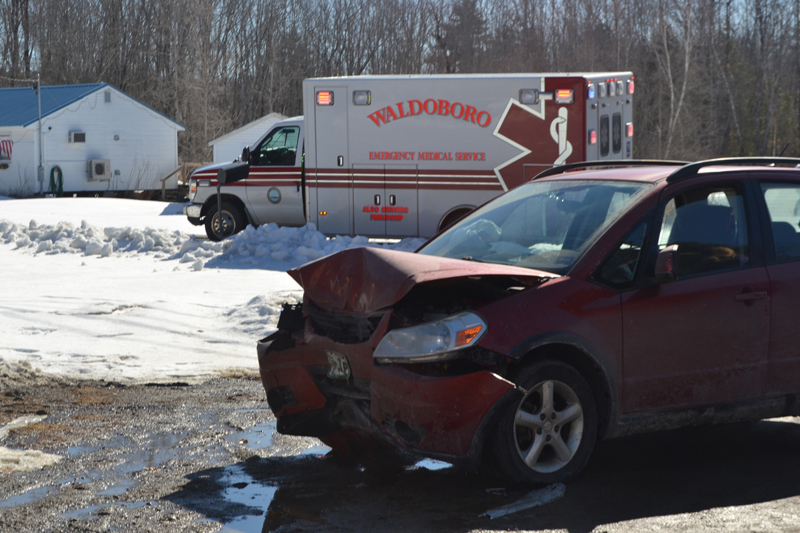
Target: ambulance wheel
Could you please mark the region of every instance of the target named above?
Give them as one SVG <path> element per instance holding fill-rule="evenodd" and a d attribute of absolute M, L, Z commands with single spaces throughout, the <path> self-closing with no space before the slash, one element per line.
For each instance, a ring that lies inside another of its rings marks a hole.
<path fill-rule="evenodd" d="M 467 215 L 474 210 L 471 208 L 464 208 L 460 209 L 457 209 L 445 216 L 438 227 L 438 231 L 440 232 L 448 228 Z"/>
<path fill-rule="evenodd" d="M 542 360 L 522 368 L 513 381 L 526 392 L 520 400 L 509 405 L 499 419 L 490 443 L 491 457 L 500 471 L 506 478 L 524 485 L 535 486 L 567 481 L 578 475 L 587 463 L 592 452 L 597 435 L 597 414 L 594 397 L 591 388 L 581 374 L 574 368 L 560 361 Z"/>
<path fill-rule="evenodd" d="M 214 201 L 211 205 L 205 217 L 205 227 L 208 238 L 213 241 L 217 241 L 221 240 L 218 233 L 221 223 L 222 227 L 222 237 L 223 239 L 241 231 L 246 226 L 245 217 L 240 208 L 229 202 L 222 202 L 222 217 L 218 214 L 217 205 Z"/>

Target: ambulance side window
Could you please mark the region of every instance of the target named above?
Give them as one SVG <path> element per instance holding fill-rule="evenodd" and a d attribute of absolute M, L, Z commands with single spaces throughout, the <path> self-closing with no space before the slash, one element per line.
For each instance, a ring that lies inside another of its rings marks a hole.
<path fill-rule="evenodd" d="M 296 162 L 296 155 L 299 136 L 299 127 L 283 127 L 275 130 L 266 137 L 259 146 L 254 155 L 254 164 L 257 166 L 294 166 Z"/>
<path fill-rule="evenodd" d="M 618 154 L 621 150 L 622 141 L 621 118 L 621 113 L 616 113 L 612 115 L 612 149 L 613 153 Z"/>
<path fill-rule="evenodd" d="M 607 115 L 600 116 L 600 156 L 604 157 L 609 155 L 609 119 Z"/>

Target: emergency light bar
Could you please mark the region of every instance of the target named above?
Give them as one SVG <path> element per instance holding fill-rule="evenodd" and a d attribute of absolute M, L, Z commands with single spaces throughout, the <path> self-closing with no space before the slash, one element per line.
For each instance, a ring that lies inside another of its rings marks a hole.
<path fill-rule="evenodd" d="M 317 105 L 324 106 L 328 106 L 333 105 L 334 101 L 334 95 L 332 91 L 320 91 L 316 93 Z"/>
<path fill-rule="evenodd" d="M 594 99 L 595 97 L 595 87 L 593 83 L 589 82 L 587 84 L 587 98 L 590 99 Z"/>

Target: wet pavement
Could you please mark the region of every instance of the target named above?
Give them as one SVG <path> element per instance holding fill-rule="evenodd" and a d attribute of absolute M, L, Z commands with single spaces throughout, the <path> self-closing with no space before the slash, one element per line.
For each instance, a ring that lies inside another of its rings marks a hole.
<path fill-rule="evenodd" d="M 10 472 L 9 464 L 0 464 L 0 531 L 214 531 L 237 532 L 300 531 L 567 531 L 571 533 L 629 531 L 800 531 L 800 419 L 790 418 L 755 423 L 688 429 L 600 443 L 584 474 L 564 487 L 541 488 L 541 495 L 507 485 L 486 469 L 479 473 L 462 471 L 446 463 L 393 453 L 355 459 L 342 458 L 316 440 L 278 435 L 259 381 L 251 378 L 214 379 L 202 385 L 132 386 L 98 383 L 23 384 L 0 392 L 0 425 L 36 413 L 47 418 L 9 431 L 0 444 L 13 449 L 39 450 L 62 457 L 61 461 L 34 472 Z M 490 512 L 512 508 L 509 514 Z"/>

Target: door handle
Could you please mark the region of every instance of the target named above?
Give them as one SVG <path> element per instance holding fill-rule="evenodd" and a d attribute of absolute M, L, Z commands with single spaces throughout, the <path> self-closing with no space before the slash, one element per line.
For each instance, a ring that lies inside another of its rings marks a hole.
<path fill-rule="evenodd" d="M 762 299 L 767 298 L 768 295 L 766 291 L 752 291 L 748 292 L 744 292 L 736 295 L 735 298 L 737 301 L 750 302 Z"/>
<path fill-rule="evenodd" d="M 374 198 L 374 205 L 380 205 L 381 201 L 381 199 L 380 195 L 375 195 Z"/>
<path fill-rule="evenodd" d="M 394 206 L 396 203 L 396 199 L 395 195 L 390 195 L 389 197 L 389 201 L 390 205 Z"/>
<path fill-rule="evenodd" d="M 296 185 L 296 192 L 300 192 L 300 182 L 297 182 Z"/>

